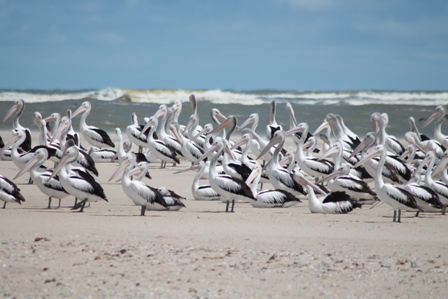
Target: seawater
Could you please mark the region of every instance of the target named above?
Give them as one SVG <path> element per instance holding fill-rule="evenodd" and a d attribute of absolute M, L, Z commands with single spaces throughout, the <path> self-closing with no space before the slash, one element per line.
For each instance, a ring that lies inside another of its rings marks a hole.
<path fill-rule="evenodd" d="M 183 108 L 179 119 L 181 123 L 186 124 L 192 112 L 188 99 L 192 93 L 196 96 L 201 124 L 211 123 L 210 112 L 212 108 L 217 108 L 225 115 L 237 115 L 240 124 L 252 113 L 257 112 L 261 118 L 257 131 L 264 136 L 268 119 L 270 102 L 274 100 L 277 104 L 276 121 L 285 128 L 289 128 L 289 115 L 285 107 L 286 101 L 292 104 L 298 122 L 308 122 L 311 132 L 320 125 L 328 112 L 340 114 L 348 127 L 362 138 L 372 129 L 370 115 L 374 112 L 388 113 L 389 119 L 388 133 L 400 138 L 409 130 L 409 117 L 413 116 L 417 122 L 427 118 L 437 105 L 448 105 L 448 91 L 377 91 L 365 90 L 343 91 L 294 91 L 272 90 L 239 91 L 221 90 L 164 90 L 160 89 L 140 90 L 113 88 L 96 90 L 0 90 L 0 114 L 1 120 L 13 103 L 21 97 L 27 103 L 20 121 L 22 125 L 30 127 L 33 123 L 32 119 L 34 112 L 38 111 L 45 117 L 56 111 L 64 116 L 67 109 L 76 110 L 83 101 L 87 100 L 92 103 L 92 112 L 86 122 L 112 133 L 117 127 L 123 130 L 131 123 L 131 113 L 136 112 L 140 123 L 144 122 L 143 118 L 153 115 L 161 103 L 171 105 L 177 98 L 183 102 Z M 0 125 L 0 130 L 8 130 L 12 128 L 12 119 Z M 433 125 L 422 132 L 432 137 Z M 79 118 L 74 118 L 73 125 L 76 130 L 79 125 Z"/>

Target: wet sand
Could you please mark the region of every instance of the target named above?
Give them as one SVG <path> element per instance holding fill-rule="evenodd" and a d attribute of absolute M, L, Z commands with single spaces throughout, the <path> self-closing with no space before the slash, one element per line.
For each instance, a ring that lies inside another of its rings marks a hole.
<path fill-rule="evenodd" d="M 109 202 L 92 203 L 83 214 L 70 209 L 74 202 L 74 197 L 64 198 L 60 209 L 47 209 L 47 199 L 36 186 L 27 184 L 28 174 L 15 180 L 27 201 L 21 205 L 9 203 L 5 209 L 0 209 L 1 236 L 0 251 L 0 296 L 7 298 L 88 298 L 296 298 L 448 298 L 448 249 L 447 216 L 423 212 L 417 219 L 412 212 L 403 212 L 401 224 L 392 222 L 393 211 L 385 204 L 370 210 L 368 205 L 347 215 L 310 214 L 307 201 L 287 209 L 255 209 L 249 204 L 236 204 L 234 213 L 224 213 L 225 205 L 219 202 L 197 202 L 190 193 L 194 172 L 172 174 L 178 170 L 189 166 L 185 161 L 181 166 L 159 169 L 159 164 L 150 165 L 152 180 L 143 180 L 153 187 L 165 186 L 186 197 L 185 208 L 177 212 L 162 212 L 147 211 L 144 217 L 140 217 L 140 207 L 134 205 L 124 193 L 120 183 L 107 181 L 117 167 L 118 163 L 96 164 L 99 171 L 98 183 L 102 184 Z M 0 161 L 1 174 L 12 179 L 19 171 L 12 162 Z"/>

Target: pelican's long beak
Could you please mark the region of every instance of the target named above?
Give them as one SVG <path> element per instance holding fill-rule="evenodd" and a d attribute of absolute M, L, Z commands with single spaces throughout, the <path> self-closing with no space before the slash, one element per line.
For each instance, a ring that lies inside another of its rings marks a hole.
<path fill-rule="evenodd" d="M 353 166 L 352 167 L 352 168 L 356 168 L 364 164 L 368 161 L 374 158 L 381 156 L 381 151 L 377 150 L 376 150 L 370 154 L 363 159 L 359 161 Z"/>
<path fill-rule="evenodd" d="M 212 134 L 222 130 L 223 129 L 224 129 L 231 126 L 232 124 L 233 126 L 232 120 L 229 118 L 228 118 L 224 121 L 218 126 L 212 130 L 209 134 Z"/>
<path fill-rule="evenodd" d="M 74 111 L 71 117 L 72 118 L 74 118 L 80 114 L 81 114 L 87 110 L 87 108 L 83 105 L 81 105 L 78 109 Z"/>
<path fill-rule="evenodd" d="M 21 138 L 20 137 L 19 135 L 13 135 L 15 136 L 11 137 L 0 151 L 3 152 L 3 151 L 8 149 Z"/>
<path fill-rule="evenodd" d="M 164 115 L 164 110 L 160 109 L 158 110 L 157 110 L 155 114 L 153 116 L 154 118 L 158 118 L 163 115 Z"/>
<path fill-rule="evenodd" d="M 150 127 L 154 125 L 154 122 L 152 121 L 148 121 L 144 127 L 141 131 L 140 135 L 143 136 L 143 135 Z"/>
<path fill-rule="evenodd" d="M 199 164 L 199 162 L 203 160 L 207 157 L 212 153 L 218 150 L 219 149 L 219 145 L 215 144 L 216 145 L 212 145 L 207 151 L 205 151 L 203 155 L 197 159 L 198 160 L 191 165 L 194 166 L 195 166 Z"/>
<path fill-rule="evenodd" d="M 363 150 L 374 141 L 370 136 L 366 136 L 363 141 L 359 144 L 351 154 L 348 159 L 350 159 L 354 157 L 357 154 Z"/>
<path fill-rule="evenodd" d="M 9 119 L 10 117 L 16 113 L 19 109 L 20 108 L 18 104 L 14 104 L 9 110 L 2 121 L 2 123 Z"/>
<path fill-rule="evenodd" d="M 318 159 L 321 160 L 322 160 L 334 154 L 339 153 L 340 150 L 338 146 L 334 146 L 326 152 L 323 156 Z"/>
<path fill-rule="evenodd" d="M 294 111 L 291 104 L 288 101 L 286 104 L 286 109 L 288 110 L 290 117 L 290 123 L 292 126 L 297 127 L 298 124 L 294 114 Z"/>
<path fill-rule="evenodd" d="M 338 176 L 343 174 L 343 171 L 341 170 L 337 170 L 333 172 L 334 173 L 329 174 L 318 181 L 316 184 L 320 184 L 324 182 L 332 179 Z"/>
<path fill-rule="evenodd" d="M 447 156 L 443 158 L 437 163 L 437 165 L 433 171 L 431 175 L 434 180 L 440 177 L 444 171 L 448 171 L 446 170 L 446 166 L 448 163 L 448 156 Z"/>
<path fill-rule="evenodd" d="M 247 139 L 243 138 L 242 138 L 236 142 L 230 149 L 233 150 L 237 148 L 242 145 L 247 143 Z"/>
<path fill-rule="evenodd" d="M 240 126 L 237 127 L 238 131 L 242 130 L 244 128 L 248 125 L 254 122 L 254 119 L 251 117 L 250 117 Z"/>
<path fill-rule="evenodd" d="M 109 182 L 113 179 L 125 169 L 130 163 L 130 161 L 128 160 L 122 161 L 124 162 L 120 164 L 120 165 L 111 176 L 108 181 Z"/>
<path fill-rule="evenodd" d="M 64 121 L 62 122 L 61 122 L 53 135 L 53 136 L 50 142 L 53 143 L 56 139 L 60 139 L 61 136 L 63 131 L 68 128 L 68 124 Z"/>
<path fill-rule="evenodd" d="M 188 168 L 174 172 L 174 174 L 176 174 L 183 173 L 188 171 L 195 170 L 199 169 L 200 166 L 199 165 L 196 165 L 192 166 Z"/>
<path fill-rule="evenodd" d="M 34 157 L 30 159 L 26 165 L 21 169 L 13 179 L 14 180 L 22 175 L 26 172 L 30 170 L 40 159 L 37 155 L 34 155 Z"/>
<path fill-rule="evenodd" d="M 437 111 L 432 114 L 431 115 L 423 124 L 421 127 L 421 129 L 423 129 L 427 126 L 433 121 L 437 118 L 440 117 L 440 113 Z"/>
<path fill-rule="evenodd" d="M 267 145 L 265 147 L 261 152 L 257 158 L 255 159 L 257 160 L 269 151 L 271 147 L 272 147 L 276 144 L 278 144 L 281 140 L 281 138 L 275 135 L 274 135 Z"/>
<path fill-rule="evenodd" d="M 304 185 L 308 185 L 316 191 L 320 193 L 320 194 L 327 195 L 327 193 L 325 192 L 315 184 L 303 176 L 302 175 L 298 176 L 299 175 L 295 174 L 294 177 L 298 183 Z"/>
<path fill-rule="evenodd" d="M 260 171 L 260 167 L 255 167 L 251 172 L 247 179 L 246 179 L 245 183 L 249 185 L 249 183 L 250 185 L 253 181 L 258 175 Z"/>
<path fill-rule="evenodd" d="M 200 132 L 193 136 L 194 137 L 190 140 L 192 141 L 196 140 L 198 137 L 206 133 L 208 134 L 209 133 L 209 129 L 207 128 L 203 128 Z"/>
<path fill-rule="evenodd" d="M 68 160 L 72 157 L 69 154 L 65 153 L 61 158 L 56 168 L 54 169 L 52 174 L 48 180 L 52 179 L 55 176 L 60 172 L 64 165 L 68 163 Z"/>
<path fill-rule="evenodd" d="M 173 133 L 177 140 L 179 141 L 180 145 L 183 145 L 183 140 L 179 134 L 178 130 L 177 129 L 173 124 L 172 126 L 171 124 L 170 129 Z"/>
<path fill-rule="evenodd" d="M 326 120 L 324 120 L 322 124 L 311 134 L 314 135 L 315 135 L 319 133 L 325 129 L 327 129 L 329 126 L 329 122 Z"/>

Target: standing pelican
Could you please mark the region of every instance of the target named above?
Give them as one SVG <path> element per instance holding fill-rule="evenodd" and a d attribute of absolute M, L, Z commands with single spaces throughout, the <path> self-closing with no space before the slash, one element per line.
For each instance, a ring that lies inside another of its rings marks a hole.
<path fill-rule="evenodd" d="M 257 159 L 265 154 L 274 144 L 278 144 L 276 148 L 272 157 L 266 165 L 265 167 L 269 176 L 269 180 L 276 190 L 277 189 L 284 190 L 289 192 L 296 196 L 308 195 L 306 189 L 294 180 L 293 173 L 282 167 L 279 163 L 279 155 L 285 141 L 285 132 L 282 130 L 280 130 L 275 132 L 271 140 L 265 147 L 261 152 Z"/>
<path fill-rule="evenodd" d="M 170 162 L 179 164 L 181 162 L 177 156 L 176 152 L 173 148 L 168 146 L 166 143 L 159 139 L 155 139 L 153 135 L 158 125 L 158 121 L 157 117 L 149 117 L 147 124 L 142 131 L 142 135 L 149 127 L 151 128 L 149 133 L 147 142 L 151 152 L 155 157 L 161 161 L 161 168 L 165 168 L 167 162 Z"/>
<path fill-rule="evenodd" d="M 391 184 L 384 183 L 382 176 L 382 169 L 385 163 L 387 156 L 387 152 L 385 146 L 379 144 L 375 149 L 373 153 L 363 159 L 354 166 L 355 167 L 363 164 L 369 160 L 375 157 L 380 156 L 380 160 L 378 162 L 376 172 L 374 177 L 375 183 L 375 190 L 377 194 L 380 199 L 388 204 L 393 208 L 394 212 L 393 222 L 401 222 L 401 209 L 410 209 L 422 211 L 422 210 L 418 205 L 415 199 L 410 192 L 401 187 L 396 186 Z M 398 213 L 398 219 L 397 216 L 397 211 Z"/>
<path fill-rule="evenodd" d="M 76 210 L 76 209 L 80 208 L 80 212 L 83 212 L 86 202 L 95 202 L 99 200 L 104 200 L 108 202 L 103 189 L 100 184 L 95 181 L 92 176 L 86 176 L 81 173 L 75 173 L 70 170 L 70 164 L 78 160 L 79 148 L 71 141 L 69 141 L 60 162 L 50 177 L 51 178 L 60 173 L 59 177 L 63 187 L 68 193 L 81 201 L 75 205 L 72 209 Z"/>
<path fill-rule="evenodd" d="M 30 129 L 26 128 L 25 128 L 19 123 L 19 119 L 24 110 L 25 106 L 25 103 L 23 99 L 18 99 L 13 105 L 7 113 L 2 121 L 2 123 L 3 123 L 13 115 L 14 115 L 13 124 L 13 129 L 18 130 L 24 130 L 26 135 L 26 137 L 24 141 L 19 145 L 20 149 L 26 152 L 27 152 L 32 149 L 31 142 L 32 142 Z"/>
<path fill-rule="evenodd" d="M 125 156 L 123 161 L 119 167 L 112 175 L 109 180 L 110 181 L 120 173 L 123 171 L 122 180 L 122 188 L 128 197 L 132 200 L 135 205 L 141 206 L 141 216 L 144 216 L 146 210 L 148 206 L 153 210 L 166 210 L 168 206 L 163 197 L 161 193 L 155 188 L 149 186 L 140 181 L 136 180 L 131 180 L 131 176 L 137 172 L 141 172 L 139 168 L 134 168 L 135 160 L 131 155 L 127 155 L 129 156 Z"/>
<path fill-rule="evenodd" d="M 268 124 L 266 128 L 267 136 L 267 137 L 269 141 L 273 136 L 274 133 L 279 130 L 282 130 L 282 126 L 277 124 L 275 116 L 276 116 L 276 102 L 274 101 L 273 100 L 270 104 L 270 111 L 269 115 Z"/>
<path fill-rule="evenodd" d="M 226 212 L 229 212 L 229 205 L 231 200 L 232 206 L 230 212 L 234 212 L 234 208 L 235 200 L 240 200 L 245 202 L 255 199 L 250 188 L 244 181 L 234 178 L 228 175 L 222 175 L 217 173 L 216 168 L 216 164 L 220 155 L 222 154 L 226 146 L 225 142 L 223 141 L 221 137 L 216 137 L 214 142 L 210 149 L 204 153 L 202 157 L 196 163 L 204 159 L 209 155 L 212 154 L 212 158 L 210 164 L 209 179 L 210 185 L 221 197 L 225 199 L 226 203 Z"/>
<path fill-rule="evenodd" d="M 39 189 L 43 193 L 48 196 L 48 209 L 51 209 L 51 204 L 52 198 L 57 198 L 59 200 L 58 209 L 61 203 L 61 199 L 70 196 L 63 187 L 58 177 L 54 177 L 50 178 L 53 171 L 49 170 L 41 170 L 40 168 L 43 164 L 48 158 L 48 152 L 46 148 L 40 148 L 34 153 L 34 157 L 21 169 L 14 179 L 20 177 L 24 173 L 29 170 L 32 179 L 34 183 Z"/>
<path fill-rule="evenodd" d="M 80 132 L 87 142 L 94 146 L 101 148 L 110 147 L 114 148 L 115 146 L 108 134 L 103 130 L 96 127 L 87 125 L 86 119 L 89 115 L 91 111 L 91 102 L 86 101 L 81 104 L 81 106 L 73 113 L 72 118 L 77 116 L 82 113 L 80 121 Z"/>
<path fill-rule="evenodd" d="M 16 184 L 11 181 L 7 178 L 2 175 L 0 175 L 0 200 L 4 201 L 3 209 L 5 209 L 8 202 L 13 202 L 21 204 L 21 202 L 25 202 L 25 199 L 20 192 L 20 188 L 17 188 Z"/>
<path fill-rule="evenodd" d="M 143 148 L 147 148 L 147 143 L 148 131 L 143 134 L 142 135 L 142 130 L 144 127 L 144 125 L 139 125 L 137 116 L 135 112 L 134 111 L 131 116 L 132 123 L 126 127 L 126 133 L 128 137 L 129 141 L 130 140 L 139 147 L 139 153 L 141 153 Z"/>

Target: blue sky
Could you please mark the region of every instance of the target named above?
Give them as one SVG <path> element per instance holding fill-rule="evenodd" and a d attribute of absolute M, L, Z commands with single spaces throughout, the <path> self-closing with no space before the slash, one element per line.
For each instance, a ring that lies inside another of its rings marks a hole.
<path fill-rule="evenodd" d="M 65 1 L 0 0 L 0 88 L 71 89 L 116 87 L 142 89 L 162 88 L 179 89 L 225 89 L 242 90 L 265 89 L 309 90 L 385 89 L 406 90 L 448 90 L 448 1 L 381 0 L 319 0 L 175 1 L 111 0 Z"/>

